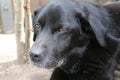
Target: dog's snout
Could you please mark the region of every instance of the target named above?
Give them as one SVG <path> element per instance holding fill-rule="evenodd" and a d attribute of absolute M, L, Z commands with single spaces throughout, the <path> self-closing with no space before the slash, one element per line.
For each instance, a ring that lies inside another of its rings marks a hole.
<path fill-rule="evenodd" d="M 31 51 L 30 56 L 33 61 L 41 61 L 42 57 L 41 58 L 41 54 L 37 54 L 33 52 L 32 53 Z"/>
<path fill-rule="evenodd" d="M 42 46 L 41 48 L 39 47 L 33 46 L 30 51 L 30 57 L 32 61 L 37 62 L 41 62 L 45 55 L 46 55 L 47 51 L 47 46 Z"/>

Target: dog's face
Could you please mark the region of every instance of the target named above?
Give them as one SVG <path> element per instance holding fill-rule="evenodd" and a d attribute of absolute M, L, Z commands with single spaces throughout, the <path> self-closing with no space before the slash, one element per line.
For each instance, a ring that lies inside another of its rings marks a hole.
<path fill-rule="evenodd" d="M 91 38 L 98 38 L 95 34 L 97 33 L 99 36 L 100 37 L 103 37 L 102 33 L 98 31 L 96 31 L 96 29 L 91 30 L 89 21 L 88 21 L 82 16 L 83 12 L 79 12 L 79 16 L 76 8 L 77 8 L 76 3 L 72 2 L 68 0 L 64 1 L 64 0 L 58 2 L 58 4 L 54 1 L 58 1 L 57 0 L 53 0 L 53 2 L 52 2 L 48 5 L 36 10 L 34 13 L 33 19 L 34 37 L 34 41 L 35 41 L 30 51 L 30 57 L 33 63 L 39 67 L 50 68 L 56 67 L 59 63 L 59 62 L 68 56 L 74 48 L 78 47 L 82 47 L 87 45 L 90 41 Z M 101 38 L 100 40 L 98 39 L 98 41 L 100 44 L 100 45 L 104 44 L 104 42 Z M 94 35 L 93 32 L 92 32 L 93 30 L 95 33 Z M 86 34 L 86 30 L 87 32 L 89 34 Z M 83 15 L 87 16 L 86 14 Z M 100 28 L 99 30 L 101 30 Z M 89 28 L 86 28 L 87 27 Z"/>

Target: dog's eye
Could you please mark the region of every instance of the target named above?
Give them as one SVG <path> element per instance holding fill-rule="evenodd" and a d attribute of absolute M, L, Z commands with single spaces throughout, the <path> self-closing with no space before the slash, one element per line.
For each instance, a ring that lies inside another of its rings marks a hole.
<path fill-rule="evenodd" d="M 41 29 L 41 25 L 39 24 L 35 24 L 35 28 L 39 30 Z"/>
<path fill-rule="evenodd" d="M 67 32 L 67 30 L 66 26 L 63 26 L 59 28 L 59 32 Z"/>

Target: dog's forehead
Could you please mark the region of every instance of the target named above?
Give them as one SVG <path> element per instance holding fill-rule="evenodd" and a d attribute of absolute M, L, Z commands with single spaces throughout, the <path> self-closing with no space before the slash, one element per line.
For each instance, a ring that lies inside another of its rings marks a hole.
<path fill-rule="evenodd" d="M 42 10 L 39 15 L 39 17 L 41 17 L 46 16 L 47 18 L 50 17 L 58 17 L 56 16 L 60 17 L 60 15 L 64 14 L 64 8 L 61 7 L 61 5 L 57 5 L 51 4 L 52 5 L 48 5 L 44 8 Z"/>
<path fill-rule="evenodd" d="M 43 12 L 40 13 L 39 21 L 40 20 L 44 20 L 46 26 L 52 26 L 50 27 L 55 26 L 56 26 L 60 24 L 65 20 L 65 16 L 64 11 L 61 7 L 62 6 L 50 5 L 46 7 L 43 11 Z"/>
<path fill-rule="evenodd" d="M 43 25 L 49 27 L 53 27 L 57 26 L 55 27 L 62 25 L 71 26 L 71 28 L 75 28 L 76 24 L 77 26 L 76 21 L 76 16 L 75 18 L 76 13 L 75 9 L 76 7 L 74 2 L 68 2 L 68 4 L 66 0 L 65 1 L 63 0 L 60 2 L 59 0 L 55 0 L 56 1 L 58 1 L 58 3 L 54 2 L 54 0 L 52 1 L 52 2 L 47 5 L 43 8 L 42 9 L 40 13 L 39 13 L 37 18 L 36 21 L 37 22 L 41 22 L 39 23 L 45 24 Z"/>
<path fill-rule="evenodd" d="M 65 19 L 64 15 L 65 17 L 64 11 L 61 7 L 61 6 L 56 5 L 52 4 L 50 5 L 49 5 L 43 8 L 39 14 L 37 18 L 36 22 L 41 22 L 39 23 L 44 24 L 46 26 L 52 26 L 50 27 L 55 26 L 61 24 Z M 42 23 L 42 22 L 43 22 L 44 23 Z"/>
<path fill-rule="evenodd" d="M 47 16 L 58 17 L 56 16 L 61 17 L 61 14 L 62 16 L 65 15 L 66 12 L 66 15 L 69 15 L 69 13 L 73 13 L 75 9 L 76 6 L 75 3 L 69 0 L 52 0 L 51 3 L 50 3 L 44 7 L 39 15 L 39 17 L 45 16 L 49 17 Z"/>

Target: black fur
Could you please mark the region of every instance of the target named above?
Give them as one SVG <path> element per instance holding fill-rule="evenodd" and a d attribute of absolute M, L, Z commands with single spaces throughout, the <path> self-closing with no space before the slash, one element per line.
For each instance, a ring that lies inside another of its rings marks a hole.
<path fill-rule="evenodd" d="M 45 6 L 36 10 L 34 13 L 33 17 L 34 39 L 33 39 L 35 42 L 32 47 L 30 51 L 30 57 L 32 62 L 36 65 L 40 67 L 47 68 L 55 68 L 55 69 L 50 79 L 51 80 L 113 80 L 113 72 L 117 64 L 120 64 L 120 52 L 119 54 L 120 46 L 120 4 L 98 5 L 86 2 L 79 2 L 81 3 L 74 2 L 70 0 L 52 0 L 52 2 Z"/>

